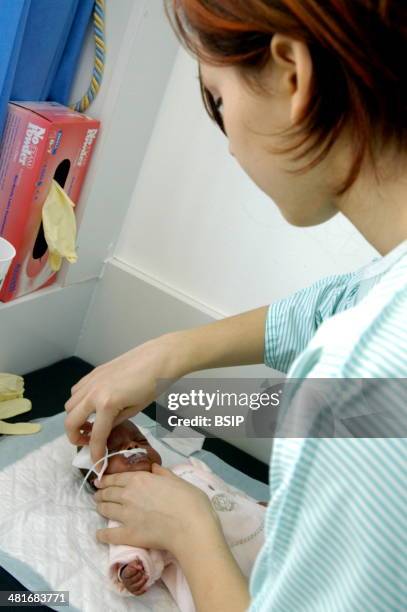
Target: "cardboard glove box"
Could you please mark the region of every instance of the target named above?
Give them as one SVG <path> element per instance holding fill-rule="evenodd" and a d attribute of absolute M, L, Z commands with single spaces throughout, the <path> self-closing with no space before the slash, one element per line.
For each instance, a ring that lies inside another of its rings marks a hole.
<path fill-rule="evenodd" d="M 42 209 L 51 187 L 52 178 L 56 180 L 73 202 L 77 205 L 101 122 L 54 102 L 13 102 L 9 104 L 7 119 L 0 146 L 0 235 L 11 243 L 16 249 L 16 255 L 11 265 L 0 292 L 0 301 L 6 302 L 54 283 L 57 276 L 48 263 L 48 249 L 42 225 Z"/>

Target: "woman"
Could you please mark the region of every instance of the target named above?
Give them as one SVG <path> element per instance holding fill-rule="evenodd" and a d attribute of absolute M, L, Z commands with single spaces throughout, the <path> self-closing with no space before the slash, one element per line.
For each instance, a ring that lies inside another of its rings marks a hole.
<path fill-rule="evenodd" d="M 90 442 L 79 431 L 91 411 L 97 414 L 90 441 L 93 459 L 100 459 L 111 427 L 141 410 L 155 398 L 155 381 L 160 378 L 177 378 L 202 369 L 264 362 L 294 378 L 407 378 L 407 101 L 405 64 L 407 27 L 406 3 L 393 0 L 249 0 L 174 0 L 168 8 L 176 32 L 198 58 L 205 106 L 228 137 L 231 153 L 259 187 L 271 197 L 289 223 L 299 226 L 319 225 L 341 211 L 383 257 L 355 273 L 329 277 L 278 303 L 201 327 L 156 338 L 95 370 L 73 387 L 65 425 L 72 444 Z M 403 438 L 276 439 L 270 466 L 271 498 L 266 517 L 266 542 L 247 585 L 225 543 L 207 498 L 157 465 L 153 474 L 106 475 L 96 496 L 100 514 L 123 523 L 122 529 L 98 531 L 99 541 L 169 549 L 177 557 L 187 577 L 198 609 L 211 611 L 268 610 L 406 610 L 407 448 Z M 393 407 L 405 411 L 405 395 L 394 400 Z M 356 394 L 351 399 L 355 407 L 364 399 Z M 342 413 L 339 395 L 336 415 Z"/>

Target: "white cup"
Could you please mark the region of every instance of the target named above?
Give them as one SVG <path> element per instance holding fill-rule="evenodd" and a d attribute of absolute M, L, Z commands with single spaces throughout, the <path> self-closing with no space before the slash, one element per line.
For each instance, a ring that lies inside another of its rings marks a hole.
<path fill-rule="evenodd" d="M 5 239 L 0 237 L 0 291 L 2 287 L 3 282 L 7 274 L 10 267 L 12 261 L 16 255 L 16 251 L 13 245 Z"/>

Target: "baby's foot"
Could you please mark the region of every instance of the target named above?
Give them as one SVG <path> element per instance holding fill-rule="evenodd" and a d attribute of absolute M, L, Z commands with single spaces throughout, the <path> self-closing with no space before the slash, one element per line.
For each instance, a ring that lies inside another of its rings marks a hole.
<path fill-rule="evenodd" d="M 138 596 L 141 595 L 147 591 L 147 588 L 145 588 L 148 578 L 145 573 L 144 567 L 141 561 L 136 560 L 126 565 L 122 570 L 120 576 L 123 584 L 128 591 L 134 595 Z"/>

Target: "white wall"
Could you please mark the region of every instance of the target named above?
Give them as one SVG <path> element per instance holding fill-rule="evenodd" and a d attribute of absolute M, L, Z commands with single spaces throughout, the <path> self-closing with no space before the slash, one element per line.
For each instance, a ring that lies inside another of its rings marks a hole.
<path fill-rule="evenodd" d="M 351 270 L 367 262 L 376 253 L 343 217 L 338 217 L 326 224 L 315 228 L 304 229 L 291 227 L 281 216 L 275 205 L 251 183 L 228 153 L 226 140 L 204 113 L 199 93 L 196 63 L 180 50 L 160 111 L 116 250 L 115 257 L 219 312 L 228 315 L 271 302 L 309 284 L 322 276 Z"/>
<path fill-rule="evenodd" d="M 65 285 L 97 277 L 101 274 L 105 259 L 111 255 L 125 217 L 166 86 L 173 66 L 178 44 L 168 25 L 161 0 L 121 0 L 106 3 L 106 63 L 102 86 L 95 101 L 89 108 L 89 115 L 101 120 L 101 129 L 94 156 L 81 197 L 77 215 L 79 228 L 78 235 L 78 264 L 66 268 L 61 276 Z M 94 53 L 94 42 L 89 34 L 81 59 L 72 94 L 72 101 L 79 100 L 89 84 Z"/>
<path fill-rule="evenodd" d="M 75 354 L 77 343 L 83 323 L 83 319 L 95 287 L 95 281 L 90 281 L 64 288 L 54 286 L 33 294 L 25 296 L 14 302 L 0 303 L 0 372 L 11 372 L 22 375 Z"/>

